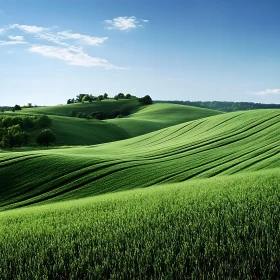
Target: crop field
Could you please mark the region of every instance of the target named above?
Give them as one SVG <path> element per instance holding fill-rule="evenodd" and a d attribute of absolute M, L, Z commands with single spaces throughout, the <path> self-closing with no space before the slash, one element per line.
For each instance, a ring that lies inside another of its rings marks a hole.
<path fill-rule="evenodd" d="M 280 239 L 279 222 L 280 208 L 279 169 L 266 171 L 225 176 L 166 185 L 90 198 L 14 210 L 0 213 L 0 274 L 3 279 L 278 279 L 280 271 L 279 264 L 280 260 L 279 247 Z"/>
<path fill-rule="evenodd" d="M 132 138 L 98 145 L 16 152 L 0 152 L 0 276 L 4 279 L 279 279 L 280 268 L 280 149 L 280 110 L 256 110 L 197 117 L 193 120 L 172 126 L 173 119 L 165 116 L 166 128 Z M 128 123 L 130 118 L 149 123 L 144 114 L 160 114 L 156 107 L 146 107 L 124 120 Z M 183 112 L 176 118 L 186 117 Z"/>

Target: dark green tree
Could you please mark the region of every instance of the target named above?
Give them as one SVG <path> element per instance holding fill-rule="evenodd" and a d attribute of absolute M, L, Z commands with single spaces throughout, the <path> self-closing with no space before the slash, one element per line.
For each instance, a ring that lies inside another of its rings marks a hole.
<path fill-rule="evenodd" d="M 148 95 L 147 95 L 143 97 L 138 99 L 139 103 L 142 105 L 149 105 L 153 103 L 153 102 L 150 96 Z"/>
<path fill-rule="evenodd" d="M 119 99 L 124 99 L 125 97 L 123 93 L 120 93 L 117 95 Z"/>
<path fill-rule="evenodd" d="M 45 128 L 51 126 L 52 124 L 52 120 L 46 115 L 40 115 L 36 122 L 37 126 L 41 128 Z"/>
<path fill-rule="evenodd" d="M 56 141 L 56 137 L 54 133 L 49 129 L 43 129 L 36 138 L 36 142 L 40 145 L 47 146 L 47 147 L 51 144 L 49 143 L 54 143 Z"/>
<path fill-rule="evenodd" d="M 21 110 L 22 109 L 20 105 L 15 105 L 13 108 L 14 111 L 19 110 Z"/>
<path fill-rule="evenodd" d="M 83 97 L 87 94 L 80 94 L 76 96 L 76 102 L 82 102 Z"/>

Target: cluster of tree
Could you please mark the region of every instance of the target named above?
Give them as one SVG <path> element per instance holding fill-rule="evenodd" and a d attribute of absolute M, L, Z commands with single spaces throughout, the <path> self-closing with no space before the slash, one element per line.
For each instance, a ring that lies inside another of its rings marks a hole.
<path fill-rule="evenodd" d="M 18 125 L 22 129 L 40 128 L 44 128 L 48 127 L 52 125 L 52 121 L 51 120 L 48 116 L 44 115 L 39 115 L 35 116 L 0 116 L 0 128 L 7 128 Z"/>
<path fill-rule="evenodd" d="M 76 98 L 69 99 L 67 100 L 67 104 L 79 103 L 84 102 L 90 102 L 90 103 L 94 101 L 101 101 L 110 98 L 107 93 L 102 94 L 104 95 L 93 96 L 92 94 L 80 94 L 76 96 Z M 118 100 L 119 99 L 131 99 L 133 96 L 130 94 L 126 94 L 120 93 L 116 95 L 115 94 L 114 99 Z"/>
<path fill-rule="evenodd" d="M 116 100 L 121 99 L 130 99 L 134 97 L 135 96 L 133 96 L 130 94 L 129 93 L 125 95 L 126 94 L 120 93 L 114 96 L 115 101 Z"/>
<path fill-rule="evenodd" d="M 29 142 L 30 135 L 29 131 L 33 129 L 44 128 L 50 127 L 52 123 L 50 118 L 45 115 L 40 115 L 36 116 L 0 116 L 0 148 L 9 148 L 26 146 Z M 43 131 L 48 131 L 48 135 L 49 134 L 50 129 L 43 129 L 37 137 L 37 143 L 40 145 L 44 145 L 48 146 L 51 142 L 55 141 L 55 138 L 48 136 L 50 135 L 45 136 L 45 132 Z"/>
<path fill-rule="evenodd" d="M 148 95 L 147 95 L 143 97 L 138 99 L 139 103 L 142 105 L 149 105 L 153 103 L 152 98 Z"/>
<path fill-rule="evenodd" d="M 13 107 L 7 106 L 0 106 L 0 112 L 11 111 Z"/>
<path fill-rule="evenodd" d="M 16 147 L 20 148 L 21 146 L 25 146 L 27 145 L 29 140 L 30 134 L 25 131 L 22 130 L 19 124 L 18 124 L 5 128 L 7 127 L 4 127 L 0 128 L 0 147 L 3 148 L 11 148 Z"/>
<path fill-rule="evenodd" d="M 128 116 L 131 112 L 132 107 L 128 104 L 124 104 L 120 109 L 121 110 L 114 110 L 108 113 L 100 111 L 96 111 L 88 113 L 84 112 L 78 112 L 74 110 L 71 111 L 70 116 L 73 117 L 83 118 L 90 119 L 95 119 L 102 120 L 106 119 L 119 118 L 124 116 Z"/>
<path fill-rule="evenodd" d="M 54 133 L 49 129 L 43 129 L 36 138 L 36 142 L 40 145 L 43 146 L 47 146 L 47 148 L 50 144 L 55 142 L 56 141 L 56 137 Z"/>
<path fill-rule="evenodd" d="M 185 105 L 194 106 L 198 107 L 205 108 L 222 111 L 226 112 L 230 112 L 244 110 L 265 109 L 278 109 L 280 108 L 280 104 L 267 104 L 248 102 L 242 102 L 220 101 L 180 101 L 176 100 L 172 101 L 165 101 L 157 100 L 156 103 L 171 103 Z"/>

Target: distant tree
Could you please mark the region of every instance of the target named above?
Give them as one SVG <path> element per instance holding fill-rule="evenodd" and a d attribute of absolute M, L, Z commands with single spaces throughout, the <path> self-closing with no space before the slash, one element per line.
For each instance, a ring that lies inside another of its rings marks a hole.
<path fill-rule="evenodd" d="M 138 99 L 139 103 L 142 105 L 149 105 L 153 103 L 153 102 L 150 96 L 148 95 L 147 95 L 143 97 Z"/>
<path fill-rule="evenodd" d="M 99 95 L 98 98 L 99 102 L 100 101 L 104 99 L 103 95 Z"/>
<path fill-rule="evenodd" d="M 124 99 L 125 97 L 123 93 L 119 93 L 118 96 L 119 99 Z"/>
<path fill-rule="evenodd" d="M 106 99 L 108 98 L 108 94 L 106 93 L 104 93 L 103 98 Z"/>
<path fill-rule="evenodd" d="M 82 102 L 83 97 L 87 94 L 80 94 L 76 96 L 76 102 Z"/>
<path fill-rule="evenodd" d="M 22 109 L 20 105 L 16 105 L 13 107 L 13 111 L 20 110 Z"/>
<path fill-rule="evenodd" d="M 49 129 L 45 129 L 41 131 L 37 137 L 36 140 L 39 145 L 47 146 L 47 147 L 51 144 L 49 143 L 54 143 L 56 141 L 56 137 L 54 133 Z"/>
<path fill-rule="evenodd" d="M 4 113 L 6 111 L 3 109 L 1 109 L 1 112 Z"/>
<path fill-rule="evenodd" d="M 32 103 L 29 103 L 27 104 L 28 108 L 32 108 Z"/>
<path fill-rule="evenodd" d="M 119 98 L 118 95 L 115 95 L 114 98 L 116 100 L 120 99 Z"/>
<path fill-rule="evenodd" d="M 87 94 L 82 98 L 82 102 L 84 102 L 89 101 L 89 97 L 90 98 L 88 94 Z"/>
<path fill-rule="evenodd" d="M 94 96 L 91 94 L 90 93 L 88 101 L 91 103 L 93 102 Z"/>
<path fill-rule="evenodd" d="M 131 93 L 130 95 L 129 93 L 125 95 L 125 99 L 131 99 L 132 98 Z"/>
<path fill-rule="evenodd" d="M 68 98 L 67 103 L 67 104 L 71 104 L 72 103 L 70 98 L 69 100 Z"/>
<path fill-rule="evenodd" d="M 19 148 L 24 145 L 27 145 L 30 135 L 30 134 L 26 132 L 21 130 L 20 125 L 16 125 L 9 127 L 0 129 L 0 138 L 1 146 L 5 148 L 12 148 L 16 146 Z"/>

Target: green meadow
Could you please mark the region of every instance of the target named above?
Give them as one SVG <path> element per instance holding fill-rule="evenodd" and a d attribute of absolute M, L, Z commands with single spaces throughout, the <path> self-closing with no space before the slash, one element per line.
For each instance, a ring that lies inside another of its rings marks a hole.
<path fill-rule="evenodd" d="M 76 106 L 88 113 L 93 109 L 89 106 L 104 106 L 94 110 L 115 110 L 120 102 L 110 100 L 88 104 L 79 104 L 25 109 L 19 114 L 46 114 L 53 120 L 52 129 L 57 136 L 57 147 L 48 149 L 6 150 L 0 153 L 0 279 L 278 279 L 280 274 L 280 219 L 280 111 L 275 109 L 244 111 L 228 113 L 174 104 L 155 104 L 141 107 L 132 100 L 133 112 L 127 117 L 100 121 L 74 118 L 69 117 L 70 111 Z"/>

